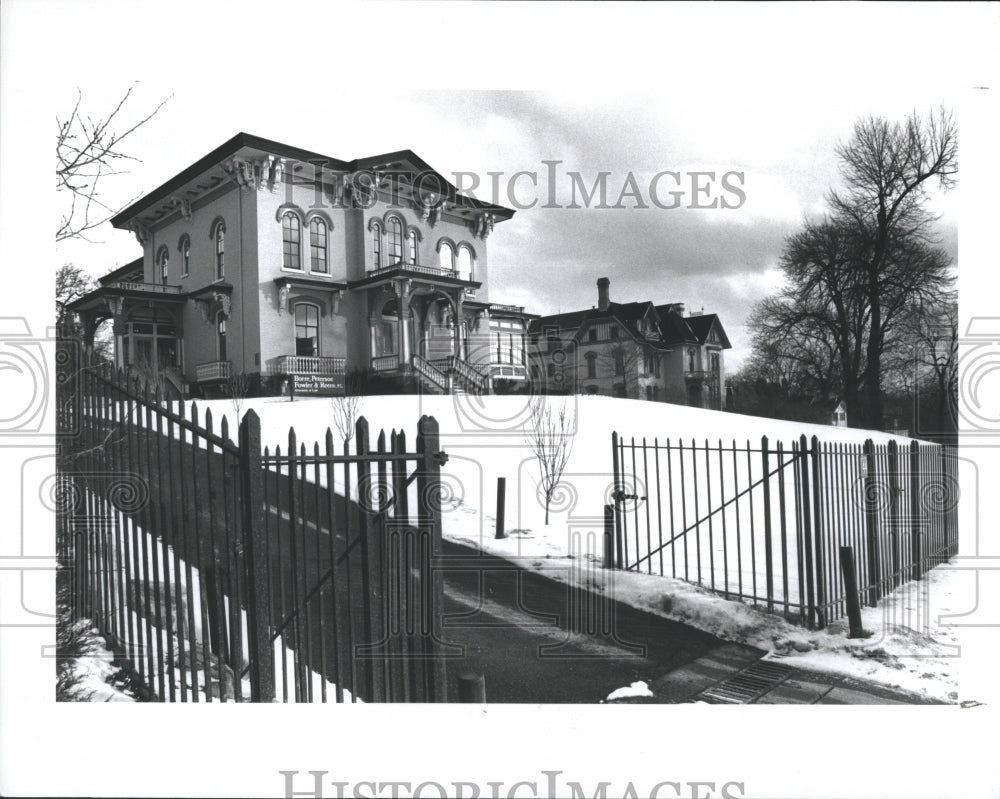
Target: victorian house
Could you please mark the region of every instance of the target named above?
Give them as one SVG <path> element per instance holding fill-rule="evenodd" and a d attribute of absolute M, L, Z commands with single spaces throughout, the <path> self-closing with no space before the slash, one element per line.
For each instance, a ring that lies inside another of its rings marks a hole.
<path fill-rule="evenodd" d="M 530 376 L 551 392 L 581 393 L 670 402 L 714 409 L 724 409 L 726 396 L 724 354 L 731 346 L 717 314 L 685 313 L 684 305 L 678 303 L 657 305 L 650 302 L 611 303 L 609 278 L 597 280 L 598 304 L 590 309 L 536 318 L 530 322 Z"/>
<path fill-rule="evenodd" d="M 344 390 L 345 376 L 354 370 L 434 392 L 488 392 L 494 379 L 526 380 L 525 338 L 530 317 L 522 308 L 490 302 L 487 240 L 494 226 L 511 218 L 514 211 L 465 196 L 410 150 L 345 161 L 241 133 L 124 210 L 112 220 L 115 227 L 132 231 L 142 248 L 142 257 L 100 279 L 98 288 L 72 304 L 90 344 L 99 324 L 113 324 L 116 364 L 155 371 L 170 391 L 180 396 L 218 392 L 235 375 L 247 375 L 267 392 L 338 393 Z"/>

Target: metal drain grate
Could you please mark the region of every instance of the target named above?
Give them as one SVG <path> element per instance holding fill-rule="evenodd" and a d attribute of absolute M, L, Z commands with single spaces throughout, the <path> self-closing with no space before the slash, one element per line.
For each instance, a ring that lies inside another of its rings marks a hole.
<path fill-rule="evenodd" d="M 792 668 L 769 660 L 759 660 L 747 668 L 703 691 L 695 699 L 720 703 L 737 704 L 750 703 L 783 682 L 792 672 Z"/>

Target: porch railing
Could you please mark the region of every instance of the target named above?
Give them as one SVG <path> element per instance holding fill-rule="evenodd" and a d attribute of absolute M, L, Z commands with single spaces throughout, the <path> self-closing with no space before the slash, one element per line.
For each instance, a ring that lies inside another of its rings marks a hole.
<path fill-rule="evenodd" d="M 414 355 L 412 360 L 414 369 L 416 373 L 435 385 L 443 392 L 447 392 L 448 388 L 448 380 L 446 375 L 427 360 L 418 355 Z"/>
<path fill-rule="evenodd" d="M 320 375 L 344 375 L 346 370 L 346 358 L 303 356 L 282 356 L 278 359 L 277 368 L 279 373 L 288 375 L 297 374 Z"/>
<path fill-rule="evenodd" d="M 177 285 L 137 282 L 117 282 L 108 287 L 111 288 L 117 288 L 126 290 L 168 294 L 180 294 L 183 290 L 181 286 Z"/>
<path fill-rule="evenodd" d="M 448 357 L 448 368 L 464 382 L 478 392 L 483 392 L 488 389 L 489 381 L 489 377 L 481 372 L 466 361 L 461 360 L 454 356 Z"/>
<path fill-rule="evenodd" d="M 389 355 L 372 358 L 371 367 L 373 372 L 383 372 L 394 371 L 399 368 L 399 359 L 397 355 Z"/>
<path fill-rule="evenodd" d="M 229 361 L 215 361 L 197 364 L 195 368 L 197 381 L 225 380 L 230 378 L 232 373 L 232 363 Z"/>

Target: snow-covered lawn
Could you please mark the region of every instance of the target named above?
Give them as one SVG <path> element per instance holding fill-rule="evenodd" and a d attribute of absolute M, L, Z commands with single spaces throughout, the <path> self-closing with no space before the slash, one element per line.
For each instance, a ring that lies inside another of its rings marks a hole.
<path fill-rule="evenodd" d="M 864 627 L 874 634 L 868 639 L 847 639 L 845 621 L 821 631 L 810 631 L 678 579 L 633 572 L 605 572 L 597 566 L 603 557 L 603 509 L 612 482 L 612 430 L 626 437 L 705 439 L 757 443 L 763 435 L 788 447 L 803 434 L 829 442 L 859 444 L 869 437 L 878 445 L 893 440 L 906 445 L 910 440 L 875 432 L 796 423 L 656 403 L 595 397 L 550 398 L 556 406 L 566 403 L 577 415 L 572 451 L 561 489 L 553 499 L 549 524 L 545 524 L 537 463 L 525 446 L 524 429 L 529 417 L 527 397 L 477 397 L 463 395 L 366 397 L 360 412 L 370 421 L 373 444 L 379 430 L 405 429 L 411 451 L 420 415 L 433 415 L 440 423 L 441 447 L 450 456 L 442 471 L 444 495 L 443 518 L 444 536 L 544 571 L 555 578 L 585 584 L 594 590 L 611 592 L 621 602 L 681 621 L 726 639 L 785 654 L 797 665 L 854 676 L 945 700 L 957 699 L 956 634 L 939 617 L 965 610 L 974 589 L 970 575 L 940 566 L 920 582 L 907 584 L 875 608 L 864 608 Z M 310 453 L 332 424 L 331 401 L 325 398 L 288 400 L 271 398 L 246 401 L 243 412 L 253 408 L 261 416 L 263 444 L 286 450 L 290 426 Z M 230 401 L 198 402 L 202 414 L 210 406 L 217 425 L 227 415 L 234 438 L 237 418 Z M 495 539 L 497 480 L 506 477 L 505 538 Z"/>

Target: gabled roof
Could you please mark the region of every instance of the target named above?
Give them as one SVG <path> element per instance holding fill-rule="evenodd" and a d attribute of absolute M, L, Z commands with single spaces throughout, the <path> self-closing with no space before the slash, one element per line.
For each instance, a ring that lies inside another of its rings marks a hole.
<path fill-rule="evenodd" d="M 460 193 L 454 185 L 410 150 L 405 150 L 346 161 L 246 133 L 242 131 L 113 217 L 111 222 L 118 229 L 158 204 L 175 196 L 187 185 L 219 166 L 229 158 L 240 154 L 263 153 L 303 162 L 320 162 L 327 168 L 336 172 L 351 173 L 376 167 L 425 176 L 421 185 L 427 191 L 439 190 L 449 202 L 462 207 L 489 212 L 501 220 L 511 218 L 515 212 L 505 207 L 481 201 Z"/>
<path fill-rule="evenodd" d="M 655 307 L 660 321 L 661 334 L 664 342 L 671 345 L 698 343 L 698 339 L 687 323 L 686 319 L 676 310 L 676 306 L 672 304 L 664 304 Z"/>
<path fill-rule="evenodd" d="M 682 316 L 676 304 L 654 305 L 647 301 L 626 303 L 609 303 L 607 310 L 602 311 L 597 308 L 539 317 L 530 326 L 530 333 L 543 333 L 546 329 L 555 327 L 561 332 L 577 337 L 589 324 L 610 319 L 618 321 L 634 339 L 657 348 L 667 348 L 687 344 L 704 344 L 713 328 L 717 331 L 724 349 L 732 348 L 716 314 L 704 314 L 688 317 Z M 654 324 L 658 323 L 659 333 L 658 338 L 650 338 L 639 331 L 637 322 L 649 317 Z"/>
<path fill-rule="evenodd" d="M 716 330 L 724 349 L 730 349 L 731 345 L 727 336 L 716 314 L 703 314 L 687 317 L 685 321 L 697 337 L 700 344 L 706 342 L 713 328 Z"/>

